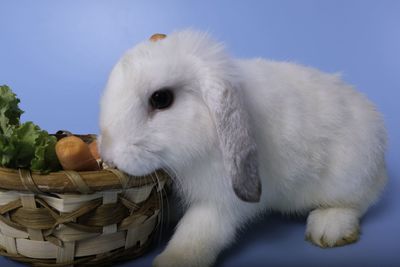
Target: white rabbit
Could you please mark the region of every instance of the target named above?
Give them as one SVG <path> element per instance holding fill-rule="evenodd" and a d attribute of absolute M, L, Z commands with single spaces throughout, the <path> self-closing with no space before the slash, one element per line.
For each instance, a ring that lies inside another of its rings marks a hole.
<path fill-rule="evenodd" d="M 238 230 L 264 211 L 273 210 L 289 213 L 308 213 L 306 235 L 311 242 L 322 247 L 332 247 L 356 241 L 359 235 L 359 219 L 370 205 L 375 201 L 386 183 L 385 156 L 386 134 L 382 117 L 365 97 L 341 81 L 338 75 L 325 74 L 317 70 L 291 63 L 269 61 L 261 59 L 237 60 L 228 56 L 221 44 L 214 41 L 205 33 L 187 30 L 174 33 L 157 42 L 145 41 L 126 53 L 113 69 L 101 101 L 100 123 L 101 133 L 100 151 L 104 159 L 131 175 L 145 175 L 161 167 L 173 173 L 177 191 L 187 209 L 166 249 L 154 261 L 154 266 L 212 266 L 220 252 L 233 241 Z"/>

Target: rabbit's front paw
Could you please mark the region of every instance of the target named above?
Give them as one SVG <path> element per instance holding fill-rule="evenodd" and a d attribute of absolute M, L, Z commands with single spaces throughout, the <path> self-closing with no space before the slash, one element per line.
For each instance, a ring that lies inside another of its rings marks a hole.
<path fill-rule="evenodd" d="M 359 234 L 358 211 L 353 209 L 343 208 L 328 208 L 326 209 L 317 209 L 311 212 L 308 217 L 307 222 L 306 239 L 316 245 L 323 248 L 341 246 L 355 242 L 358 240 Z"/>

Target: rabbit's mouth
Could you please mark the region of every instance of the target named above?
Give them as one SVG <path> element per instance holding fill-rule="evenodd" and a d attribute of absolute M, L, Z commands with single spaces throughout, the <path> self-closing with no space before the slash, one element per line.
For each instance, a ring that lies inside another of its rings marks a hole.
<path fill-rule="evenodd" d="M 112 163 L 115 167 L 124 172 L 130 175 L 135 176 L 143 176 L 148 175 L 154 172 L 162 166 L 159 161 L 154 155 L 154 154 L 142 149 L 134 149 L 130 148 L 129 150 L 119 151 L 118 155 L 113 158 Z"/>

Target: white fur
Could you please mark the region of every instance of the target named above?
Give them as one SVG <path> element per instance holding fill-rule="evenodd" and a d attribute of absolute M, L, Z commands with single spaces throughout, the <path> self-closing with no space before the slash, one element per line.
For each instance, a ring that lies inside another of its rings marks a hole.
<path fill-rule="evenodd" d="M 309 216 L 307 231 L 312 239 L 319 240 L 323 235 L 331 245 L 357 227 L 359 218 L 378 196 L 386 181 L 384 155 L 386 135 L 382 118 L 373 105 L 362 95 L 341 81 L 339 76 L 322 73 L 317 70 L 291 63 L 269 61 L 261 59 L 247 60 L 235 60 L 226 55 L 222 46 L 209 38 L 207 34 L 189 31 L 172 33 L 166 39 L 156 42 L 143 42 L 125 54 L 112 71 L 107 87 L 102 98 L 100 119 L 101 133 L 100 150 L 103 158 L 130 174 L 143 175 L 160 168 L 168 169 L 175 176 L 175 184 L 187 210 L 167 248 L 154 262 L 155 266 L 211 266 L 220 252 L 234 240 L 236 230 L 265 210 L 275 210 L 287 213 L 316 211 Z M 262 180 L 262 195 L 259 203 L 244 202 L 236 196 L 229 178 L 210 109 L 204 101 L 201 88 L 211 76 L 220 76 L 238 88 L 258 150 L 259 173 Z M 167 86 L 175 89 L 176 98 L 171 108 L 161 111 L 151 111 L 147 100 L 153 91 Z"/>

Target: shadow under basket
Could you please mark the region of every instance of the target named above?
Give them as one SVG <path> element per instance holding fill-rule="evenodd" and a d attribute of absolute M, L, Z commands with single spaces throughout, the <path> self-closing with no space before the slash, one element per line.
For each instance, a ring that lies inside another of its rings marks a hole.
<path fill-rule="evenodd" d="M 0 255 L 35 266 L 71 266 L 108 265 L 117 261 L 135 258 L 143 254 L 149 247 L 159 222 L 159 215 L 161 204 L 160 193 L 169 177 L 162 171 L 158 171 L 149 176 L 137 177 L 130 177 L 116 169 L 83 172 L 67 171 L 52 172 L 46 175 L 22 169 L 17 169 L 0 168 Z"/>

